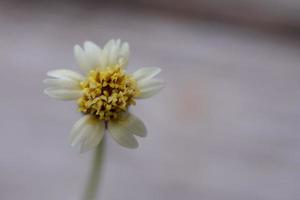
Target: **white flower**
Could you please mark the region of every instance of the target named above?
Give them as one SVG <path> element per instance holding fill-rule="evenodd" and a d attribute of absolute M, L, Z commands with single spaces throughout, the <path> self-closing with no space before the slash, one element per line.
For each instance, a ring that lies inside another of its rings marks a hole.
<path fill-rule="evenodd" d="M 85 152 L 94 148 L 99 144 L 107 130 L 115 141 L 124 147 L 131 148 L 135 148 L 139 145 L 135 136 L 146 137 L 146 129 L 142 121 L 128 111 L 129 105 L 135 105 L 135 100 L 151 97 L 163 88 L 163 81 L 153 78 L 160 73 L 161 69 L 156 67 L 142 68 L 131 74 L 127 74 L 125 70 L 127 66 L 130 52 L 128 43 L 123 43 L 119 40 L 110 40 L 102 49 L 92 42 L 86 41 L 82 49 L 78 44 L 74 48 L 74 54 L 79 66 L 83 72 L 83 75 L 74 71 L 65 69 L 61 69 L 50 71 L 46 74 L 50 77 L 43 82 L 49 86 L 44 92 L 51 97 L 63 100 L 76 100 L 80 111 L 84 115 L 74 125 L 71 131 L 70 138 L 70 144 L 73 146 L 81 143 L 81 152 Z"/>

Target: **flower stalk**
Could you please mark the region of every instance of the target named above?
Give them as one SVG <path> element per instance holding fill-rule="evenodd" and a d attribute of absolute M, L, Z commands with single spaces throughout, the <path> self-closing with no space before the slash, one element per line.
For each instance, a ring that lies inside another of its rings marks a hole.
<path fill-rule="evenodd" d="M 96 200 L 99 187 L 99 185 L 101 178 L 101 172 L 103 168 L 103 163 L 105 156 L 105 139 L 104 137 L 95 150 L 93 159 L 91 167 L 90 172 L 86 186 L 83 198 L 83 200 Z"/>

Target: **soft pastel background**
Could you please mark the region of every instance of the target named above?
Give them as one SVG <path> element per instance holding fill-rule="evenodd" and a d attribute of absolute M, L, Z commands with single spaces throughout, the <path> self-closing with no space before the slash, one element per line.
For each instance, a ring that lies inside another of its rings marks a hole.
<path fill-rule="evenodd" d="M 140 0 L 108 1 L 0 1 L 0 108 L 1 112 L 0 165 L 0 200 L 80 200 L 92 153 L 79 154 L 67 145 L 70 127 L 79 117 L 74 103 L 55 101 L 42 93 L 45 86 L 41 83 L 49 69 L 64 68 L 79 70 L 73 58 L 72 49 L 74 44 L 90 40 L 102 45 L 111 38 L 120 38 L 131 43 L 131 59 L 129 68 L 131 72 L 142 66 L 160 66 L 163 70 L 160 76 L 166 80 L 166 88 L 158 95 L 151 99 L 141 101 L 131 110 L 144 120 L 149 132 L 148 138 L 140 139 L 140 147 L 136 150 L 128 150 L 119 146 L 108 137 L 107 157 L 99 199 L 164 200 L 296 200 L 300 198 L 300 34 L 300 2 L 295 0 L 246 0 L 204 1 L 188 0 L 184 1 L 158 0 L 150 1 Z"/>

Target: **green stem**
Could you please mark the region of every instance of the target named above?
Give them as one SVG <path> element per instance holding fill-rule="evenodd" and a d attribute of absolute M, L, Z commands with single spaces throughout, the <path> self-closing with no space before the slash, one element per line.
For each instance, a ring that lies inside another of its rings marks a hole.
<path fill-rule="evenodd" d="M 105 148 L 105 138 L 102 139 L 102 140 L 96 149 L 95 148 L 94 157 L 92 163 L 91 169 L 83 198 L 83 200 L 96 200 L 97 196 L 97 191 L 98 191 L 101 173 L 104 158 Z"/>

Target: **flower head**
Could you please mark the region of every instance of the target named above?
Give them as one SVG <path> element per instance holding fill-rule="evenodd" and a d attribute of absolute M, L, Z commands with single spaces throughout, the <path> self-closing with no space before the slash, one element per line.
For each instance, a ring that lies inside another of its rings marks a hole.
<path fill-rule="evenodd" d="M 83 115 L 74 125 L 71 131 L 70 142 L 72 146 L 81 144 L 81 151 L 84 152 L 93 149 L 99 144 L 107 130 L 116 142 L 124 147 L 131 148 L 135 148 L 139 145 L 135 136 L 146 137 L 146 128 L 141 120 L 129 112 L 129 107 L 136 104 L 136 100 L 151 97 L 163 88 L 163 81 L 153 78 L 162 71 L 158 67 L 142 68 L 131 74 L 126 73 L 126 67 L 128 63 L 129 55 L 129 46 L 127 42 L 123 43 L 119 40 L 110 40 L 102 49 L 95 44 L 88 41 L 84 43 L 84 49 L 77 45 L 74 48 L 74 54 L 79 66 L 83 72 L 83 74 L 70 70 L 65 69 L 61 69 L 50 71 L 47 74 L 50 78 L 43 80 L 49 86 L 44 92 L 51 97 L 63 100 L 73 100 L 77 101 L 78 109 Z"/>

